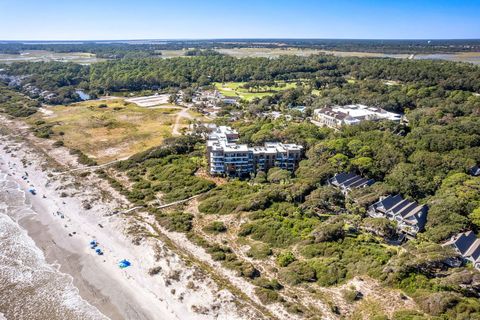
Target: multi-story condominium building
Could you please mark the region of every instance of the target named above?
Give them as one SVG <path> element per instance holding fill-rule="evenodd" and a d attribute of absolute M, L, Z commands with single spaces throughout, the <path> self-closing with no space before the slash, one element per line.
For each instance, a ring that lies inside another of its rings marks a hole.
<path fill-rule="evenodd" d="M 404 199 L 399 195 L 394 196 L 390 195 L 382 198 L 379 201 L 370 206 L 368 212 L 369 216 L 376 218 L 382 217 L 397 222 L 398 229 L 408 235 L 415 236 L 418 232 L 423 230 L 426 222 L 428 207 L 424 205 L 419 205 L 418 203 Z"/>
<path fill-rule="evenodd" d="M 468 231 L 454 236 L 447 242 L 442 246 L 450 246 L 454 248 L 463 258 L 473 263 L 474 267 L 480 270 L 480 241 L 472 231 Z"/>
<path fill-rule="evenodd" d="M 303 147 L 295 144 L 286 144 L 275 142 L 266 143 L 262 146 L 249 147 L 247 144 L 238 144 L 238 133 L 229 127 L 221 126 L 213 129 L 207 140 L 207 159 L 211 175 L 217 175 L 243 176 L 260 171 L 267 171 L 273 167 L 277 167 L 291 171 L 295 171 L 302 156 Z"/>
<path fill-rule="evenodd" d="M 402 120 L 402 115 L 386 111 L 384 109 L 357 104 L 357 105 L 336 106 L 323 108 L 314 110 L 313 120 L 322 126 L 327 126 L 333 128 L 338 128 L 345 125 L 356 125 L 363 121 L 367 121 L 388 120 L 398 122 Z"/>
<path fill-rule="evenodd" d="M 366 187 L 371 185 L 376 182 L 372 179 L 367 179 L 353 173 L 338 173 L 333 177 L 328 180 L 329 184 L 340 188 L 341 192 L 345 195 L 353 189 Z"/>

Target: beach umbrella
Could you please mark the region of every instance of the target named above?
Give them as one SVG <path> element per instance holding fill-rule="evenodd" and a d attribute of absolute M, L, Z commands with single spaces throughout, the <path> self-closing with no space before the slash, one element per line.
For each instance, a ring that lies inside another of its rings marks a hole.
<path fill-rule="evenodd" d="M 121 269 L 126 268 L 130 266 L 131 266 L 131 262 L 127 261 L 129 260 L 123 259 L 125 260 L 121 260 L 118 264 Z"/>

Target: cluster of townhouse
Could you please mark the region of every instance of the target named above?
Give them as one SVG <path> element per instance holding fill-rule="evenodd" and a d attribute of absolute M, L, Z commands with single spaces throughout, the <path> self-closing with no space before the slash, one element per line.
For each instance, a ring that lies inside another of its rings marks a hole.
<path fill-rule="evenodd" d="M 472 231 L 468 231 L 457 235 L 452 237 L 450 240 L 443 244 L 443 246 L 449 246 L 455 249 L 455 251 L 459 254 L 465 259 L 472 262 L 474 267 L 480 270 L 480 241 Z"/>
<path fill-rule="evenodd" d="M 423 231 L 427 220 L 428 208 L 426 205 L 421 205 L 414 201 L 404 199 L 400 194 L 382 197 L 376 202 L 369 206 L 367 213 L 370 217 L 377 218 L 386 218 L 397 223 L 397 228 L 401 233 L 398 243 L 402 241 L 405 236 L 412 238 L 419 232 Z M 472 231 L 468 231 L 456 235 L 442 245 L 452 247 L 465 259 L 472 262 L 474 267 L 480 270 L 480 241 Z M 345 196 L 352 190 L 369 186 L 376 182 L 372 179 L 368 179 L 352 173 L 347 173 L 343 172 L 337 174 L 328 180 L 329 184 L 339 188 Z M 480 166 L 477 165 L 469 169 L 469 173 L 473 176 L 480 176 Z"/>
<path fill-rule="evenodd" d="M 459 254 L 465 259 L 472 262 L 473 266 L 479 270 L 480 270 L 480 239 L 477 238 L 473 231 L 469 231 L 460 233 L 452 237 L 450 240 L 443 244 L 445 246 L 449 246 L 455 249 L 455 251 Z M 475 177 L 480 177 L 480 165 L 476 165 L 469 169 L 469 174 Z"/>
<path fill-rule="evenodd" d="M 343 194 L 347 196 L 348 192 L 354 189 L 366 187 L 371 185 L 376 182 L 372 179 L 367 179 L 353 173 L 339 173 L 333 177 L 328 180 L 328 183 L 340 189 Z"/>
<path fill-rule="evenodd" d="M 227 126 L 210 127 L 211 131 L 207 139 L 206 154 L 210 175 L 247 176 L 258 171 L 267 171 L 273 167 L 278 167 L 286 170 L 293 171 L 297 168 L 302 157 L 303 149 L 302 145 L 292 144 L 287 144 L 276 142 L 268 142 L 261 146 L 257 146 L 251 147 L 245 144 L 238 144 L 239 137 L 238 132 Z"/>
<path fill-rule="evenodd" d="M 408 236 L 414 237 L 418 232 L 423 231 L 427 220 L 428 207 L 425 205 L 421 205 L 413 201 L 405 199 L 400 195 L 390 195 L 383 197 L 378 201 L 370 206 L 368 210 L 368 215 L 375 218 L 380 218 L 378 217 L 386 218 L 397 223 L 397 228 Z"/>
<path fill-rule="evenodd" d="M 420 205 L 413 201 L 403 199 L 401 195 L 389 195 L 380 199 L 368 208 L 368 216 L 376 218 L 386 218 L 397 223 L 397 229 L 407 236 L 415 237 L 417 233 L 424 229 L 426 221 L 428 209 L 427 205 Z M 329 179 L 328 183 L 340 189 L 344 195 L 353 190 L 370 186 L 376 182 L 372 179 L 368 179 L 353 173 L 348 173 L 342 172 Z"/>
<path fill-rule="evenodd" d="M 355 125 L 365 121 L 390 120 L 390 121 L 399 122 L 403 119 L 402 115 L 384 110 L 385 109 L 358 104 L 352 105 L 327 107 L 319 109 L 315 109 L 313 113 L 313 122 L 321 126 L 326 126 L 332 128 L 339 128 L 346 125 Z"/>

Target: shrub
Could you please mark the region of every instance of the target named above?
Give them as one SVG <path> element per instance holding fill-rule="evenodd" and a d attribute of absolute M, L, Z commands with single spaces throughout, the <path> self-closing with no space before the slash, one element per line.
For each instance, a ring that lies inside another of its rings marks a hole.
<path fill-rule="evenodd" d="M 204 231 L 215 234 L 221 233 L 226 231 L 227 229 L 223 222 L 221 221 L 214 221 L 212 222 L 204 228 Z"/>
<path fill-rule="evenodd" d="M 253 281 L 254 286 L 255 285 L 266 289 L 275 290 L 280 290 L 284 287 L 275 279 L 269 280 L 265 278 L 261 277 L 258 278 Z"/>
<path fill-rule="evenodd" d="M 79 172 L 79 177 L 85 178 L 86 177 L 90 175 L 92 173 L 89 171 L 84 171 L 80 173 Z"/>
<path fill-rule="evenodd" d="M 89 166 L 96 166 L 97 164 L 97 162 L 86 155 L 80 150 L 76 149 L 72 149 L 71 151 L 70 149 L 70 154 L 75 155 L 77 155 L 79 164 L 83 164 Z"/>
<path fill-rule="evenodd" d="M 253 239 L 267 243 L 274 247 L 286 247 L 295 243 L 307 237 L 319 222 L 318 219 L 305 216 L 298 207 L 290 203 L 281 202 L 275 203 L 267 209 L 262 211 L 256 211 L 249 216 L 253 221 L 246 223 L 240 227 L 239 236 L 249 236 Z"/>
<path fill-rule="evenodd" d="M 296 260 L 295 256 L 294 255 L 291 251 L 286 251 L 279 254 L 276 259 L 277 263 L 280 267 L 285 267 L 287 266 Z"/>
<path fill-rule="evenodd" d="M 315 270 L 304 261 L 295 261 L 288 266 L 280 270 L 279 275 L 279 279 L 284 282 L 291 285 L 295 285 L 299 284 L 303 282 L 312 282 L 316 281 L 316 277 Z"/>
<path fill-rule="evenodd" d="M 318 284 L 322 286 L 329 286 L 339 284 L 343 282 L 347 277 L 347 272 L 349 271 L 344 261 L 334 258 L 330 259 L 316 259 L 311 261 L 311 266 L 315 271 L 316 279 Z M 354 268 L 353 264 L 350 268 Z M 357 270 L 351 270 L 354 272 Z"/>
<path fill-rule="evenodd" d="M 190 157 L 182 155 L 170 155 L 158 161 L 152 161 L 148 160 L 141 165 L 146 170 L 148 167 L 148 172 L 146 178 L 152 181 L 152 185 L 156 192 L 163 192 L 163 199 L 167 202 L 171 202 L 186 199 L 194 195 L 205 192 L 215 187 L 214 183 L 205 179 L 195 176 L 194 174 L 198 168 L 198 164 Z"/>
<path fill-rule="evenodd" d="M 257 188 L 250 186 L 246 183 L 237 181 L 217 187 L 208 193 L 199 206 L 199 211 L 206 214 L 229 214 L 237 210 L 245 201 L 245 197 L 254 193 L 258 190 Z"/>
<path fill-rule="evenodd" d="M 261 259 L 265 259 L 269 256 L 272 255 L 272 251 L 269 245 L 265 244 L 253 244 L 247 253 L 247 257 L 248 256 L 252 258 L 260 260 Z"/>
<path fill-rule="evenodd" d="M 64 142 L 60 140 L 56 141 L 51 145 L 56 148 L 64 146 Z"/>
<path fill-rule="evenodd" d="M 267 176 L 267 180 L 272 183 L 277 183 L 284 182 L 288 181 L 291 177 L 291 172 L 287 170 L 284 170 L 276 167 L 272 167 L 268 172 Z"/>
<path fill-rule="evenodd" d="M 392 320 L 426 320 L 431 318 L 429 317 L 425 317 L 421 312 L 414 310 L 397 310 L 399 311 L 395 311 L 392 317 Z M 381 320 L 388 319 L 388 317 L 383 317 L 385 318 L 380 318 L 377 320 Z"/>
<path fill-rule="evenodd" d="M 286 302 L 285 304 L 287 312 L 293 314 L 300 315 L 305 314 L 307 310 L 305 310 L 305 309 L 302 305 L 290 302 Z M 318 320 L 322 319 L 322 316 L 319 310 L 315 310 L 315 313 L 316 317 L 309 317 L 308 319 L 314 320 Z"/>
<path fill-rule="evenodd" d="M 53 125 L 47 124 L 43 124 L 41 125 L 37 125 L 37 126 L 32 128 L 33 132 L 35 136 L 41 138 L 46 139 L 50 138 L 50 136 L 54 134 L 53 130 L 52 129 Z"/>
<path fill-rule="evenodd" d="M 269 304 L 277 302 L 281 299 L 279 295 L 276 291 L 260 287 L 258 287 L 254 289 L 257 296 L 262 303 L 263 304 Z"/>
<path fill-rule="evenodd" d="M 385 218 L 365 218 L 362 222 L 362 227 L 366 230 L 375 234 L 381 237 L 388 238 L 386 239 L 393 237 L 396 233 L 396 228 L 395 223 Z"/>
<path fill-rule="evenodd" d="M 345 234 L 344 229 L 344 224 L 343 222 L 339 222 L 337 223 L 324 223 L 312 233 L 316 243 L 320 242 L 333 241 L 343 238 Z"/>
<path fill-rule="evenodd" d="M 227 254 L 231 254 L 231 250 L 230 249 L 226 247 L 222 247 L 218 245 L 213 245 L 207 249 L 207 252 L 211 255 L 213 260 L 217 261 L 221 261 L 226 260 L 227 256 Z"/>
<path fill-rule="evenodd" d="M 416 297 L 415 299 L 417 303 L 423 311 L 429 314 L 434 316 L 438 316 L 442 314 L 449 308 L 455 305 L 459 300 L 459 295 L 454 293 L 448 292 L 436 292 L 432 293 L 430 292 Z"/>
<path fill-rule="evenodd" d="M 358 275 L 368 275 L 375 278 L 381 278 L 385 276 L 384 268 L 394 251 L 385 248 L 382 244 L 361 241 L 360 237 L 355 238 L 347 237 L 341 241 L 335 242 L 323 242 L 304 245 L 300 250 L 301 255 L 305 258 L 310 259 L 310 264 L 315 269 L 319 284 L 326 286 L 344 282 L 346 280 Z"/>
<path fill-rule="evenodd" d="M 234 254 L 230 254 L 232 255 L 227 255 L 227 260 L 223 263 L 225 267 L 237 271 L 238 275 L 246 278 L 253 279 L 254 279 L 260 276 L 260 272 L 251 264 L 247 262 L 239 260 Z"/>
<path fill-rule="evenodd" d="M 159 223 L 170 231 L 183 232 L 187 232 L 191 230 L 192 226 L 193 215 L 188 213 L 180 212 L 174 212 L 172 213 L 161 213 L 157 214 L 157 219 Z"/>
<path fill-rule="evenodd" d="M 345 300 L 350 303 L 354 302 L 361 299 L 363 297 L 362 293 L 358 291 L 353 288 L 354 289 L 344 289 L 342 292 L 342 294 Z"/>
<path fill-rule="evenodd" d="M 2 83 L 0 83 L 0 111 L 14 117 L 27 117 L 35 113 L 41 105 L 40 103 L 23 95 L 12 90 L 6 86 Z"/>

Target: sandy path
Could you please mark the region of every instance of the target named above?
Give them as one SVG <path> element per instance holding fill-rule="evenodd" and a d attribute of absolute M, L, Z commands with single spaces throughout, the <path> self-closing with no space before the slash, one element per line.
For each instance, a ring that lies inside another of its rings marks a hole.
<path fill-rule="evenodd" d="M 181 125 L 181 120 L 184 118 L 191 120 L 194 118 L 188 113 L 189 108 L 183 108 L 177 115 L 174 126 L 173 127 L 172 134 L 175 135 L 180 135 L 182 134 L 180 131 L 182 124 Z"/>

